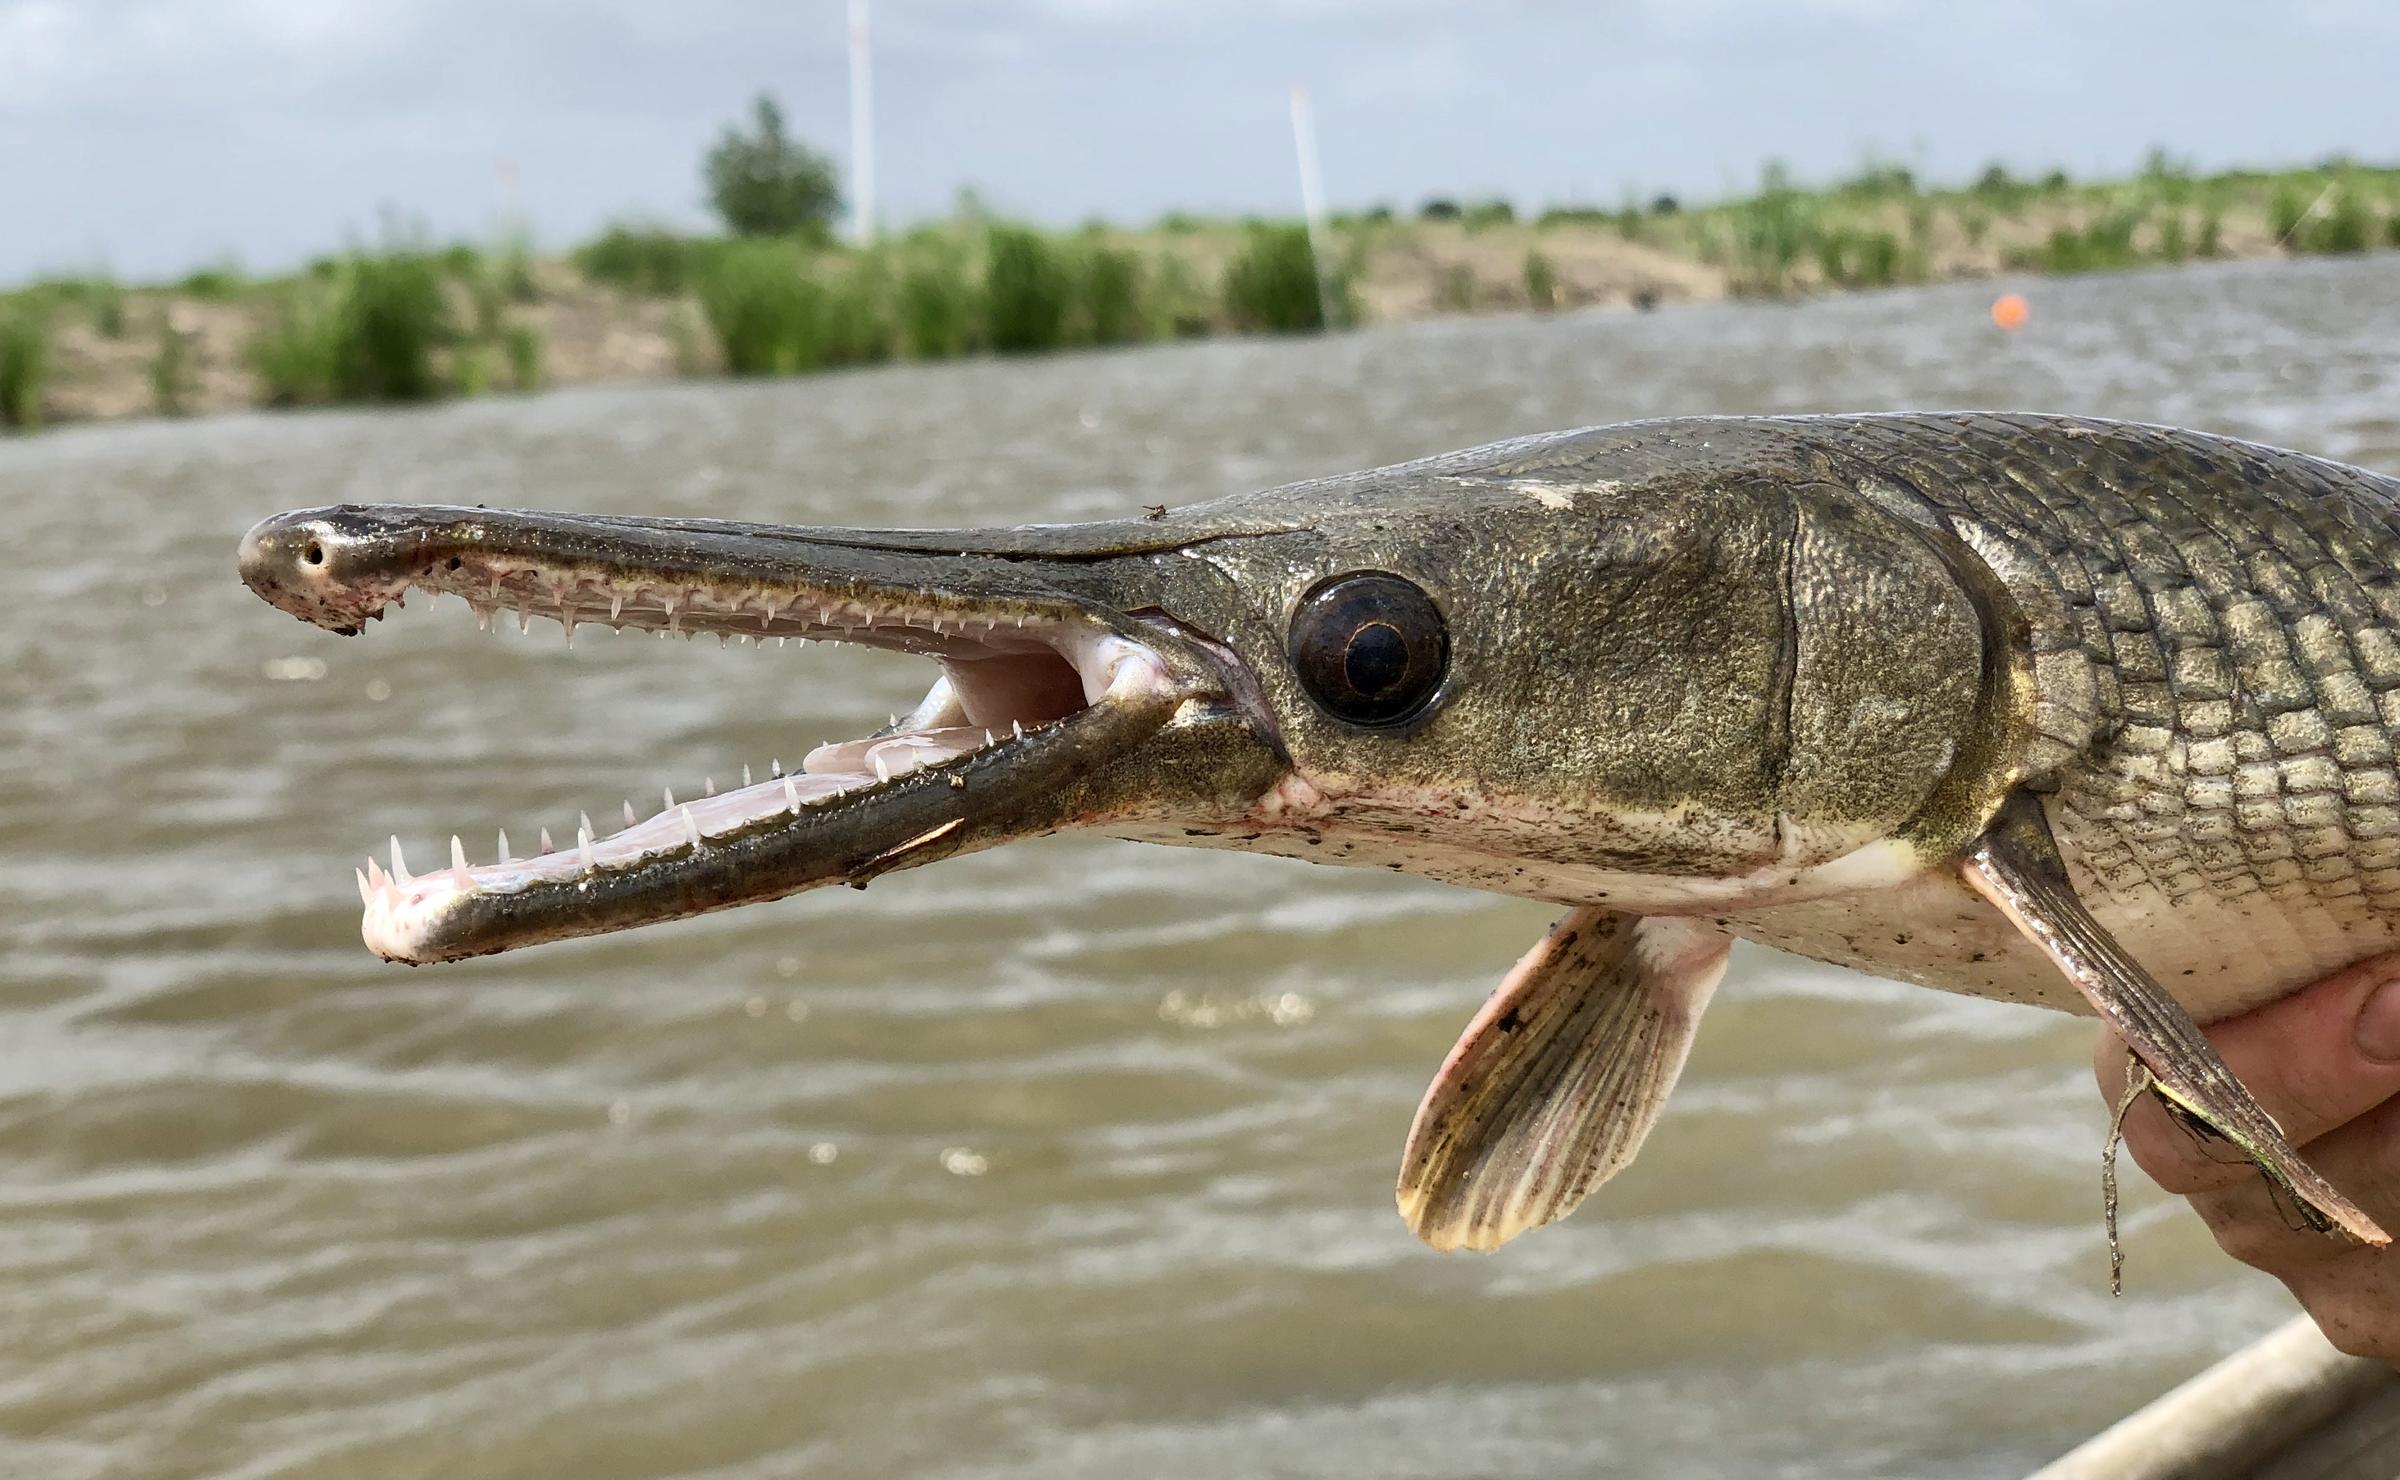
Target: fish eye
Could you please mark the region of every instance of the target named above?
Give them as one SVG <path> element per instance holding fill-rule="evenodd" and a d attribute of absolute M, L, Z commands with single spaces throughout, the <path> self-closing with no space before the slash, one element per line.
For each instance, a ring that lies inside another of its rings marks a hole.
<path fill-rule="evenodd" d="M 1440 688 L 1448 662 L 1447 627 L 1430 597 L 1413 582 L 1383 571 L 1360 571 L 1336 576 L 1318 584 L 1302 599 L 1291 623 L 1287 654 L 1310 699 L 1333 718 L 1362 727 L 1384 727 L 1399 724 L 1419 714 Z"/>

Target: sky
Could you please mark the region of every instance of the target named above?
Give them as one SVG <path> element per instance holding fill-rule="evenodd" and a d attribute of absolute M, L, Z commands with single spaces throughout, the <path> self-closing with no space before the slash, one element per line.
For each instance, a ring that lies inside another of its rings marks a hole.
<path fill-rule="evenodd" d="M 1165 211 L 1294 213 L 1298 201 L 1286 96 L 1296 82 L 1312 93 L 1327 194 L 1336 207 L 1503 195 L 1526 207 L 1669 191 L 1698 199 L 1740 188 L 1773 156 L 1807 179 L 1850 172 L 1870 153 L 1907 162 L 1926 178 L 1964 179 L 1995 158 L 2026 171 L 2125 172 L 2156 144 L 2202 165 L 2305 163 L 2333 153 L 2400 161 L 2400 4 L 2392 0 L 874 0 L 873 31 L 880 217 L 899 224 L 944 213 L 965 185 L 997 208 L 1045 222 L 1146 221 Z M 0 281 L 101 268 L 142 280 L 225 260 L 269 272 L 375 233 L 392 212 L 448 237 L 493 238 L 513 207 L 552 250 L 623 217 L 704 226 L 699 156 L 762 88 L 781 98 L 796 133 L 846 161 L 849 146 L 845 0 L 0 0 Z"/>

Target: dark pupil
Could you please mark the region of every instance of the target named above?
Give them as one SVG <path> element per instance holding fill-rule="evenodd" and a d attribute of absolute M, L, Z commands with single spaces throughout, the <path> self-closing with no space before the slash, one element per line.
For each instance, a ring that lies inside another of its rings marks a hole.
<path fill-rule="evenodd" d="M 1381 696 L 1393 688 L 1405 674 L 1409 658 L 1407 642 L 1396 628 L 1383 621 L 1360 627 L 1351 637 L 1344 659 L 1345 675 L 1353 689 L 1365 696 Z"/>
<path fill-rule="evenodd" d="M 1424 590 L 1401 576 L 1372 570 L 1354 572 L 1324 581 L 1302 598 L 1287 638 L 1287 655 L 1310 700 L 1332 719 L 1364 727 L 1395 726 L 1420 715 L 1441 693 L 1448 664 L 1448 637 L 1442 614 Z"/>

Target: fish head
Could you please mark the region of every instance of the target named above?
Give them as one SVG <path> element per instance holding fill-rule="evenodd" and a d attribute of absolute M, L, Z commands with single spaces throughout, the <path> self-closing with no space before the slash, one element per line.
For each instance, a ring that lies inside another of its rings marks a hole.
<path fill-rule="evenodd" d="M 275 515 L 243 537 L 242 579 L 270 604 L 332 632 L 358 633 L 413 590 L 458 595 L 474 610 L 695 637 L 848 641 L 931 659 L 941 674 L 916 709 L 884 732 L 812 750 L 796 769 L 676 804 L 603 835 L 584 822 L 574 843 L 471 866 L 454 838 L 449 867 L 421 874 L 371 863 L 359 875 L 368 945 L 396 961 L 447 960 L 723 909 L 1067 829 L 1380 866 L 1527 895 L 1694 911 L 1793 887 L 1941 812 L 1991 706 L 1990 653 L 1977 604 L 1924 535 L 1777 462 L 1655 430 L 1667 423 L 1509 444 L 1121 520 L 1002 529 L 881 531 L 426 506 L 342 505 Z"/>

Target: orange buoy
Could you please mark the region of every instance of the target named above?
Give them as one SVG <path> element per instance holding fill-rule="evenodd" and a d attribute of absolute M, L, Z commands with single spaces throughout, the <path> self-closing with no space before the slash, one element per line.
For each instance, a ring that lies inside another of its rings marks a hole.
<path fill-rule="evenodd" d="M 1990 312 L 1993 323 L 2002 330 L 2014 331 L 2023 327 L 2027 321 L 2029 311 L 2027 301 L 2021 294 L 2010 292 L 2002 295 L 1993 302 Z"/>

